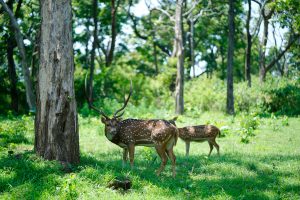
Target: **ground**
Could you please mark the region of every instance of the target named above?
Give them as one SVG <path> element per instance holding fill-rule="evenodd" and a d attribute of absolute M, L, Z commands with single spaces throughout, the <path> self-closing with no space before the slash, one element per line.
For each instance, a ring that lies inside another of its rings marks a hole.
<path fill-rule="evenodd" d="M 132 171 L 128 165 L 122 169 L 122 153 L 121 149 L 107 140 L 103 133 L 103 126 L 98 118 L 80 118 L 80 135 L 81 163 L 77 166 L 71 166 L 72 173 L 63 171 L 61 165 L 54 161 L 45 161 L 33 154 L 33 117 L 28 117 L 7 119 L 1 118 L 0 123 L 1 142 L 0 157 L 0 199 L 150 199 L 300 199 L 300 118 L 291 118 L 285 119 L 281 117 L 258 118 L 259 124 L 258 129 L 254 131 L 255 136 L 251 136 L 248 143 L 242 143 L 240 124 L 242 117 L 231 117 L 221 114 L 205 113 L 196 118 L 186 117 L 180 117 L 177 123 L 179 127 L 186 125 L 210 123 L 227 128 L 222 134 L 227 136 L 216 139 L 220 146 L 221 155 L 218 157 L 214 149 L 211 157 L 207 157 L 209 147 L 207 143 L 191 143 L 190 158 L 185 158 L 185 147 L 183 142 L 179 140 L 175 148 L 175 153 L 177 157 L 177 175 L 175 179 L 172 178 L 170 161 L 160 177 L 155 176 L 155 171 L 159 166 L 160 160 L 156 158 L 156 154 L 153 149 L 145 147 L 137 147 L 135 162 L 135 167 Z M 132 180 L 133 188 L 125 192 L 121 190 L 114 190 L 107 188 L 108 183 L 115 177 L 127 177 Z M 22 132 L 24 128 L 26 131 L 24 135 L 15 132 Z M 8 134 L 17 134 L 12 136 Z"/>

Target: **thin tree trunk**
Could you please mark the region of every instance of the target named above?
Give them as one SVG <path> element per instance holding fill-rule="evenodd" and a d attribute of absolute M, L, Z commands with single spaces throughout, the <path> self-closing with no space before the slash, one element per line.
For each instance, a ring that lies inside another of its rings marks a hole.
<path fill-rule="evenodd" d="M 23 41 L 23 37 L 20 30 L 19 26 L 12 12 L 4 2 L 3 0 L 0 0 L 0 3 L 9 16 L 11 23 L 11 25 L 15 32 L 15 37 L 21 58 L 22 70 L 24 78 L 26 93 L 26 98 L 28 106 L 31 111 L 35 111 L 35 96 L 34 96 L 32 83 L 30 77 L 30 72 L 28 66 L 27 60 L 26 59 L 25 46 Z"/>
<path fill-rule="evenodd" d="M 271 9 L 266 10 L 265 7 L 262 9 L 263 25 L 263 35 L 261 43 L 260 58 L 260 81 L 261 83 L 265 81 L 266 75 L 266 74 L 268 70 L 266 67 L 266 49 L 268 37 L 268 31 L 269 21 L 271 18 L 275 10 L 275 6 L 272 6 Z"/>
<path fill-rule="evenodd" d="M 228 55 L 227 74 L 227 104 L 226 109 L 228 114 L 234 114 L 234 105 L 233 86 L 233 65 L 234 45 L 234 33 L 235 29 L 234 18 L 234 0 L 229 0 L 229 26 L 228 45 Z"/>
<path fill-rule="evenodd" d="M 117 33 L 116 28 L 116 21 L 118 5 L 120 0 L 117 0 L 117 5 L 115 4 L 115 0 L 111 0 L 111 40 L 108 51 L 106 58 L 106 66 L 110 66 L 113 60 L 115 45 Z"/>
<path fill-rule="evenodd" d="M 18 113 L 18 101 L 17 82 L 17 76 L 16 71 L 15 64 L 13 56 L 14 42 L 12 37 L 10 36 L 9 35 L 7 42 L 7 55 L 8 67 L 8 71 L 10 83 L 10 87 L 11 105 L 11 109 L 16 113 Z"/>
<path fill-rule="evenodd" d="M 252 37 L 250 33 L 250 29 L 251 11 L 251 1 L 253 0 L 248 0 L 248 10 L 246 24 L 246 33 L 247 31 L 246 39 L 247 37 L 246 52 L 245 69 L 245 81 L 246 79 L 248 83 L 248 87 L 251 87 L 251 53 L 252 41 Z"/>
<path fill-rule="evenodd" d="M 268 36 L 268 27 L 269 23 L 268 19 L 264 18 L 263 23 L 263 36 L 261 46 L 260 64 L 260 82 L 264 82 L 265 81 L 266 73 L 265 64 L 266 66 L 266 48 Z"/>
<path fill-rule="evenodd" d="M 7 51 L 8 73 L 10 82 L 10 90 L 11 104 L 11 108 L 16 115 L 18 112 L 18 102 L 17 81 L 17 77 L 14 59 L 13 54 L 14 49 L 16 45 L 15 43 L 16 43 L 13 37 L 14 33 L 13 34 L 14 31 L 11 25 L 9 27 L 9 34 L 6 40 L 7 47 L 6 51 Z M 8 1 L 7 4 L 10 10 L 13 10 L 13 1 Z"/>
<path fill-rule="evenodd" d="M 152 39 L 153 51 L 154 62 L 155 70 L 155 74 L 158 75 L 159 71 L 158 67 L 157 54 L 157 48 L 155 40 L 156 42 L 156 34 L 155 34 L 156 32 L 154 24 L 152 22 L 151 13 L 150 11 L 149 18 L 149 23 L 152 28 L 153 26 L 153 30 L 151 31 L 152 35 Z"/>
<path fill-rule="evenodd" d="M 93 0 L 93 18 L 94 24 L 93 41 L 91 53 L 90 71 L 89 82 L 89 92 L 88 97 L 89 99 L 89 103 L 93 102 L 93 80 L 95 64 L 95 52 L 98 42 L 97 43 L 98 37 L 98 22 L 97 18 L 98 14 L 98 0 Z"/>
<path fill-rule="evenodd" d="M 222 79 L 225 79 L 226 73 L 225 63 L 225 59 L 226 55 L 225 50 L 222 44 L 219 48 L 220 48 L 221 62 L 221 67 L 222 65 L 221 69 L 222 75 Z"/>
<path fill-rule="evenodd" d="M 158 67 L 157 54 L 157 48 L 155 43 L 153 40 L 153 52 L 154 60 L 155 70 L 155 74 L 158 75 L 159 71 Z M 155 36 L 154 34 L 153 38 Z"/>
<path fill-rule="evenodd" d="M 191 67 L 193 71 L 193 77 L 194 79 L 196 77 L 195 72 L 195 65 L 194 67 L 195 63 L 194 48 L 194 22 L 191 18 L 190 23 L 190 49 L 191 47 L 190 51 L 191 55 L 190 54 L 191 59 L 190 57 L 191 61 Z"/>
<path fill-rule="evenodd" d="M 182 16 L 182 12 L 183 0 L 177 0 L 176 6 L 175 21 L 175 35 L 174 48 L 175 48 L 173 52 L 175 55 L 177 59 L 177 75 L 176 79 L 175 100 L 175 112 L 178 114 L 183 114 L 184 110 L 184 99 L 183 95 L 184 91 L 184 58 L 183 41 L 183 37 Z"/>
<path fill-rule="evenodd" d="M 57 160 L 70 163 L 79 163 L 79 142 L 78 125 L 74 85 L 74 62 L 72 32 L 72 19 L 71 0 L 59 1 L 40 0 L 41 12 L 41 29 L 39 70 L 37 92 L 37 111 L 35 121 L 35 152 L 39 155 L 46 159 L 53 160 Z"/>

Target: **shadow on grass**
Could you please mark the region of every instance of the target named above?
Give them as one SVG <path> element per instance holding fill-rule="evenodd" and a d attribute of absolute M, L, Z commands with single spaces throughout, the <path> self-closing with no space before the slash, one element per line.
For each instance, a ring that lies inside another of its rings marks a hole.
<path fill-rule="evenodd" d="M 23 188 L 19 188 L 21 196 L 14 198 L 29 199 L 38 199 L 44 190 L 55 190 L 55 185 L 57 185 L 57 175 L 62 175 L 61 168 L 57 162 L 53 161 L 45 161 L 39 158 L 31 151 L 26 151 L 22 154 L 10 155 L 3 155 L 3 151 L 0 160 L 0 167 L 1 171 L 0 182 L 0 194 L 3 192 L 9 192 L 13 188 L 20 186 Z"/>
<path fill-rule="evenodd" d="M 23 133 L 12 133 L 14 134 L 1 133 L 0 136 L 0 145 L 4 147 L 8 147 L 10 143 L 18 144 L 22 143 L 27 144 L 31 143 L 30 142 L 25 136 Z"/>
<path fill-rule="evenodd" d="M 133 180 L 133 191 L 140 194 L 144 193 L 144 188 L 149 185 L 154 185 L 158 190 L 163 191 L 161 195 L 165 197 L 174 197 L 182 199 L 221 197 L 237 199 L 266 199 L 282 197 L 291 197 L 299 195 L 300 188 L 299 181 L 293 182 L 286 184 L 282 184 L 282 180 L 294 178 L 298 170 L 299 172 L 299 167 L 293 168 L 286 170 L 282 168 L 288 165 L 295 166 L 295 163 L 299 162 L 299 156 L 295 155 L 272 155 L 266 156 L 235 154 L 224 154 L 219 157 L 215 155 L 209 158 L 205 156 L 191 156 L 187 158 L 182 155 L 177 155 L 177 176 L 174 180 L 171 175 L 170 161 L 160 178 L 155 175 L 155 170 L 160 166 L 160 158 L 155 161 L 142 159 L 140 154 L 136 156 L 135 167 L 132 171 L 128 165 L 122 169 L 121 153 L 114 151 L 110 153 L 100 153 L 91 155 L 84 153 L 81 154 L 81 163 L 74 167 L 74 173 L 83 180 L 88 180 L 93 185 L 100 185 L 105 187 L 109 181 L 106 176 L 110 178 L 127 176 Z M 61 171 L 61 167 L 56 161 L 45 161 L 35 156 L 33 152 L 25 152 L 21 157 L 1 155 L 0 162 L 0 193 L 5 192 L 9 192 L 11 188 L 23 188 L 21 194 L 23 199 L 38 199 L 45 189 L 51 194 L 55 191 L 57 186 L 62 184 L 62 179 L 65 174 Z"/>
<path fill-rule="evenodd" d="M 135 168 L 132 172 L 128 166 L 122 169 L 121 158 L 112 157 L 112 155 L 102 154 L 98 154 L 96 159 L 94 156 L 82 155 L 80 166 L 88 166 L 96 169 L 100 176 L 108 170 L 115 177 L 128 175 L 137 182 L 133 182 L 133 189 L 143 192 L 143 185 L 149 183 L 168 192 L 165 197 L 179 195 L 184 198 L 206 198 L 219 195 L 230 197 L 234 199 L 238 198 L 253 199 L 269 199 L 272 195 L 277 197 L 289 192 L 292 197 L 294 194 L 299 195 L 300 187 L 299 183 L 283 185 L 282 180 L 287 178 L 291 178 L 295 175 L 296 171 L 285 171 L 279 170 L 279 167 L 298 160 L 298 156 L 282 156 L 278 155 L 268 156 L 244 155 L 238 154 L 226 154 L 219 156 L 214 156 L 207 158 L 204 156 L 193 156 L 186 158 L 181 155 L 177 156 L 177 176 L 174 180 L 171 176 L 170 161 L 161 177 L 155 176 L 155 170 L 159 167 L 160 159 L 151 166 L 151 161 L 135 161 Z M 89 178 L 93 181 L 99 182 L 99 179 L 88 173 L 83 173 L 84 178 Z"/>

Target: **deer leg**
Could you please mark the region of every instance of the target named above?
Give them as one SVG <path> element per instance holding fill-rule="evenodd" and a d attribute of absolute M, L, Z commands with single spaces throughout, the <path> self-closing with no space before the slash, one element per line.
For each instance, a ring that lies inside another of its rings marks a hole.
<path fill-rule="evenodd" d="M 134 144 L 130 144 L 128 147 L 129 152 L 129 156 L 130 160 L 131 169 L 133 169 L 134 161 L 134 157 L 135 145 Z"/>
<path fill-rule="evenodd" d="M 123 148 L 123 159 L 122 166 L 125 167 L 127 162 L 128 156 L 128 149 L 127 148 Z"/>
<path fill-rule="evenodd" d="M 185 141 L 186 145 L 186 157 L 190 156 L 189 155 L 190 143 L 190 142 L 191 141 Z"/>
<path fill-rule="evenodd" d="M 176 157 L 173 151 L 173 147 L 171 148 L 168 150 L 167 149 L 167 154 L 170 159 L 172 163 L 172 170 L 173 176 L 175 179 L 176 173 Z"/>
<path fill-rule="evenodd" d="M 162 162 L 161 161 L 161 165 L 159 169 L 158 169 L 156 174 L 157 174 L 158 177 L 160 174 L 164 169 L 167 162 L 167 156 L 165 151 L 161 146 L 157 146 L 155 147 L 157 152 L 160 157 Z"/>
<path fill-rule="evenodd" d="M 216 142 L 214 138 L 212 141 L 211 141 L 213 145 L 217 150 L 218 155 L 220 155 L 219 152 L 219 146 Z"/>
<path fill-rule="evenodd" d="M 210 156 L 213 149 L 213 145 L 211 141 L 208 141 L 210 148 L 210 152 L 209 150 L 208 158 Z"/>

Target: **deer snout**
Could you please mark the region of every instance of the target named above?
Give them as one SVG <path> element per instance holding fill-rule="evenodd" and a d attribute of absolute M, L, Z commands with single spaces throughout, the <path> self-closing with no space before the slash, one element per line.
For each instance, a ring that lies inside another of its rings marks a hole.
<path fill-rule="evenodd" d="M 107 139 L 111 141 L 117 133 L 117 129 L 115 128 L 111 128 L 107 130 L 106 130 L 105 134 L 107 138 Z"/>

